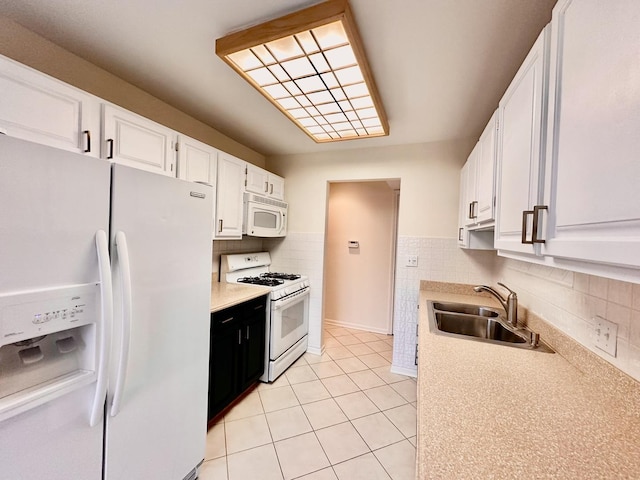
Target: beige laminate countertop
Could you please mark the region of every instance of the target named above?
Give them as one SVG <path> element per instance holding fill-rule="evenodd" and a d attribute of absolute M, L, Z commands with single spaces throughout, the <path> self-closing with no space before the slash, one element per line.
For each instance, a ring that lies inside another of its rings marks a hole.
<path fill-rule="evenodd" d="M 211 311 L 212 313 L 261 296 L 269 293 L 270 289 L 265 287 L 257 286 L 252 286 L 221 282 L 212 282 L 211 295 Z"/>
<path fill-rule="evenodd" d="M 581 479 L 640 478 L 640 384 L 533 315 L 520 314 L 541 337 L 559 353 L 549 354 L 437 335 L 429 333 L 427 300 L 435 300 L 497 305 L 491 297 L 463 293 L 463 286 L 450 284 L 457 293 L 448 293 L 446 285 L 423 281 L 420 297 L 420 330 L 419 341 L 417 479 L 505 479 L 528 478 Z"/>

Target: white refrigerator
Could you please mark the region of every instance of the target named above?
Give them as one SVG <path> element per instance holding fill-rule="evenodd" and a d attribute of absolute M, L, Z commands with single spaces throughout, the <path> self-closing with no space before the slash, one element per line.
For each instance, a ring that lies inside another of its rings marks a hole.
<path fill-rule="evenodd" d="M 205 454 L 208 375 L 213 193 L 211 187 L 171 178 L 0 135 L 0 480 L 178 480 L 195 478 Z"/>

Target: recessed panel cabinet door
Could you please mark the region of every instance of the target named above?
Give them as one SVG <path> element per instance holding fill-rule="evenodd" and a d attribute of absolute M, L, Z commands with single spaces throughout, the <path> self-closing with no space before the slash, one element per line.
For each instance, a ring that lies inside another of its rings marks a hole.
<path fill-rule="evenodd" d="M 545 242 L 542 252 L 546 255 L 628 266 L 640 267 L 640 68 L 640 2 L 635 0 L 604 2 L 595 0 L 575 1 L 562 0 L 553 8 L 549 131 L 548 168 L 545 189 L 545 203 L 549 209 Z"/>
<path fill-rule="evenodd" d="M 491 222 L 494 218 L 495 167 L 496 151 L 496 120 L 497 114 L 494 113 L 485 128 L 478 142 L 479 147 L 479 151 L 476 159 L 477 163 L 476 174 L 476 197 L 477 203 L 475 213 L 477 223 Z"/>
<path fill-rule="evenodd" d="M 0 131 L 10 136 L 98 158 L 100 150 L 100 101 L 95 97 L 49 76 L 1 56 L 0 57 Z"/>
<path fill-rule="evenodd" d="M 225 153 L 220 152 L 218 156 L 217 187 L 216 220 L 214 227 L 214 238 L 229 239 L 242 239 L 243 206 L 243 195 L 246 163 L 243 161 Z"/>
<path fill-rule="evenodd" d="M 534 206 L 540 204 L 542 197 L 544 147 L 544 132 L 547 96 L 548 64 L 548 26 L 540 35 L 500 101 L 498 112 L 498 154 L 496 184 L 497 203 L 496 208 L 495 249 L 536 255 L 539 251 L 539 244 L 532 242 L 532 215 L 526 212 L 532 212 Z"/>
<path fill-rule="evenodd" d="M 178 140 L 178 178 L 194 182 L 207 183 L 215 188 L 217 176 L 217 158 L 218 152 L 215 148 L 188 137 L 181 135 Z"/>
<path fill-rule="evenodd" d="M 126 110 L 105 103 L 103 107 L 103 157 L 117 163 L 170 176 L 176 176 L 175 167 L 175 132 L 164 126 Z"/>

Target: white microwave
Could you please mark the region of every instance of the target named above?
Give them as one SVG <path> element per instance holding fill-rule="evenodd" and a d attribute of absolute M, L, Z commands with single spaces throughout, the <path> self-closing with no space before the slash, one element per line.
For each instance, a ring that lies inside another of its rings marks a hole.
<path fill-rule="evenodd" d="M 243 205 L 244 209 L 243 228 L 243 234 L 250 236 L 261 237 L 285 237 L 287 228 L 287 215 L 288 203 L 266 197 L 250 193 L 244 193 L 244 198 Z"/>

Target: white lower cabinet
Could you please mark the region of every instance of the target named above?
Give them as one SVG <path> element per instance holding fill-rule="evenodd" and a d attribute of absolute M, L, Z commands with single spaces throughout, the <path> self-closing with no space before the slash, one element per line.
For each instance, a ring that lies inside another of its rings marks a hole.
<path fill-rule="evenodd" d="M 170 176 L 176 176 L 175 159 L 175 143 L 177 135 L 175 131 L 139 115 L 112 105 L 103 104 L 103 152 L 102 157 L 117 163 Z"/>
<path fill-rule="evenodd" d="M 245 175 L 246 162 L 223 152 L 219 152 L 217 164 L 217 190 L 216 215 L 214 227 L 214 238 L 219 239 L 242 239 L 243 208 L 243 198 Z"/>
<path fill-rule="evenodd" d="M 628 267 L 640 267 L 640 68 L 640 2 L 632 0 L 615 2 L 562 0 L 554 7 L 551 55 L 551 78 L 547 162 L 544 205 L 549 208 L 541 253 L 556 258 L 569 258 Z"/>
<path fill-rule="evenodd" d="M 91 156 L 98 157 L 100 152 L 100 99 L 49 76 L 0 55 L 0 132 L 8 135 L 37 143 Z"/>

